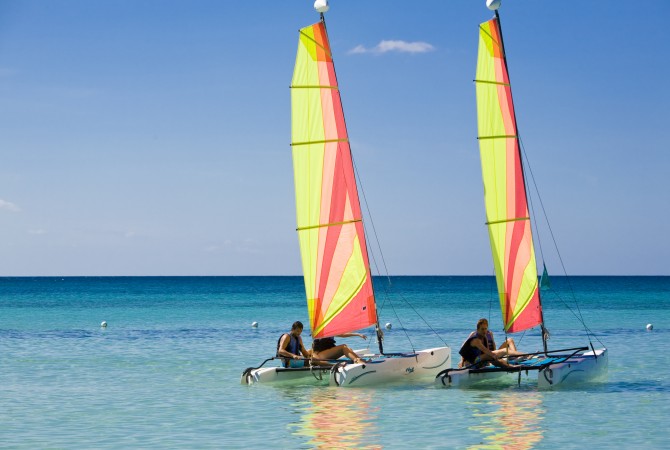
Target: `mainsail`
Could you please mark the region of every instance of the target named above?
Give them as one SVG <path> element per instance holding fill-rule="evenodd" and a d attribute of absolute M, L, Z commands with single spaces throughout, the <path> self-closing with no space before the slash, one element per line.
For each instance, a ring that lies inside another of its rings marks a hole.
<path fill-rule="evenodd" d="M 484 186 L 487 222 L 505 331 L 517 332 L 542 324 L 542 314 L 539 295 L 537 270 L 517 130 L 511 90 L 498 19 L 495 18 L 480 25 L 480 36 L 476 80 L 479 142 Z"/>
<path fill-rule="evenodd" d="M 377 317 L 360 206 L 343 112 L 329 43 L 324 23 L 320 22 L 299 30 L 299 44 L 291 87 L 292 109 L 292 145 L 296 198 L 297 224 L 310 322 L 313 338 L 332 336 L 364 328 L 376 323 Z"/>

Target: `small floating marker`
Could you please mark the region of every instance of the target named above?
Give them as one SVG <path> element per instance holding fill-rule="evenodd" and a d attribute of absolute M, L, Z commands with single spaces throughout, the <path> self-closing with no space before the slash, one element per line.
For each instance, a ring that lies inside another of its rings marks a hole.
<path fill-rule="evenodd" d="M 650 323 L 646 325 L 646 330 L 648 331 L 652 331 L 653 329 L 653 324 Z"/>
<path fill-rule="evenodd" d="M 496 10 L 500 7 L 501 3 L 501 0 L 487 0 L 486 3 L 487 8 L 491 10 Z"/>
<path fill-rule="evenodd" d="M 258 322 L 254 321 L 253 323 L 252 321 L 251 327 L 254 328 L 258 328 Z"/>
<path fill-rule="evenodd" d="M 316 0 L 314 3 L 314 8 L 317 12 L 322 13 L 326 13 L 329 9 L 328 0 Z"/>
<path fill-rule="evenodd" d="M 386 323 L 385 326 L 386 329 L 389 330 L 392 328 L 392 324 L 390 323 Z"/>
<path fill-rule="evenodd" d="M 106 321 L 102 321 L 100 325 L 101 328 L 105 328 L 107 327 L 107 323 Z"/>

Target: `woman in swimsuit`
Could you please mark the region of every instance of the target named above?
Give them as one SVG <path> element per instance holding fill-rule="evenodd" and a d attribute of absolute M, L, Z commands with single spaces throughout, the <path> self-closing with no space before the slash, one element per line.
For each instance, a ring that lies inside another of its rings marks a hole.
<path fill-rule="evenodd" d="M 350 359 L 355 363 L 362 363 L 363 361 L 358 355 L 345 344 L 337 345 L 335 339 L 331 337 L 316 339 L 313 342 L 313 349 L 312 360 L 334 360 L 344 356 Z M 367 336 L 359 333 L 347 333 L 339 335 L 335 337 L 352 337 L 356 336 L 367 340 Z"/>

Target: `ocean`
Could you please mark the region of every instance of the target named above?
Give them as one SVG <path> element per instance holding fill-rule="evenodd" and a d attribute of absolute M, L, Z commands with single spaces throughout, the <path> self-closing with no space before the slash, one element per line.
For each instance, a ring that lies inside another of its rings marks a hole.
<path fill-rule="evenodd" d="M 554 277 L 551 289 L 544 293 L 544 319 L 552 335 L 551 348 L 588 344 L 581 319 L 594 334 L 593 346 L 609 348 L 608 381 L 581 388 L 542 392 L 529 386 L 466 390 L 437 388 L 430 383 L 353 389 L 306 386 L 248 386 L 239 384 L 242 371 L 274 355 L 277 339 L 297 319 L 308 325 L 302 277 L 30 277 L 0 279 L 0 449 L 231 448 L 564 448 L 601 447 L 668 448 L 665 424 L 670 415 L 668 333 L 670 318 L 670 277 Z M 435 277 L 375 278 L 381 324 L 392 324 L 385 337 L 386 352 L 450 345 L 454 354 L 480 317 L 486 317 L 499 342 L 503 336 L 493 277 Z M 538 331 L 513 336 L 522 351 L 537 351 L 541 346 Z M 367 345 L 361 338 L 337 339 L 357 349 Z M 310 342 L 307 328 L 302 335 Z"/>

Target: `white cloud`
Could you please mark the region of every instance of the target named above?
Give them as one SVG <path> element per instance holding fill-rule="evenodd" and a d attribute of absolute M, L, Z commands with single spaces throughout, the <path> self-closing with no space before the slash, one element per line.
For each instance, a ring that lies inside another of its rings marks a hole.
<path fill-rule="evenodd" d="M 367 49 L 362 45 L 358 45 L 348 52 L 350 54 L 362 54 L 366 53 L 381 54 L 390 52 L 411 53 L 426 53 L 435 50 L 434 46 L 425 42 L 408 42 L 400 40 L 383 40 L 373 48 Z"/>
<path fill-rule="evenodd" d="M 369 52 L 363 45 L 359 45 L 349 51 L 348 53 L 351 54 L 360 54 L 364 53 Z"/>
<path fill-rule="evenodd" d="M 28 230 L 28 233 L 34 235 L 42 235 L 46 234 L 46 230 L 40 229 L 32 229 Z"/>
<path fill-rule="evenodd" d="M 0 199 L 0 209 L 5 209 L 9 211 L 17 212 L 21 210 L 18 206 L 11 202 Z"/>

